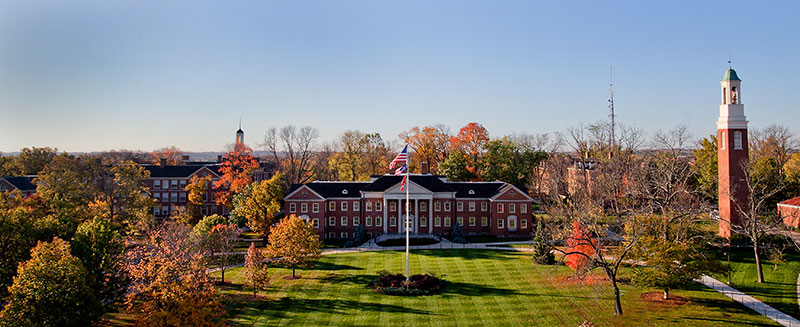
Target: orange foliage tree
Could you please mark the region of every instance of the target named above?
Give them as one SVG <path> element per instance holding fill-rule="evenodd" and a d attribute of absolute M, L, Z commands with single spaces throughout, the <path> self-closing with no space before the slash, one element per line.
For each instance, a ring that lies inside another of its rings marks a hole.
<path fill-rule="evenodd" d="M 191 237 L 189 226 L 176 222 L 166 222 L 158 228 L 150 231 L 143 240 L 138 242 L 127 252 L 125 269 L 131 279 L 125 301 L 128 312 L 136 316 L 138 326 L 220 326 L 220 318 L 224 312 L 215 292 L 211 278 L 207 274 L 203 259 L 205 253 L 196 238 Z"/>
<path fill-rule="evenodd" d="M 252 242 L 245 257 L 245 266 L 244 270 L 245 280 L 245 286 L 253 290 L 253 297 L 257 295 L 258 290 L 265 290 L 269 282 L 268 269 L 267 262 L 262 249 L 256 248 L 254 242 Z"/>
<path fill-rule="evenodd" d="M 592 257 L 596 252 L 597 242 L 581 225 L 578 221 L 573 221 L 573 232 L 571 237 L 567 239 L 568 246 L 565 252 L 564 262 L 575 271 L 579 273 L 583 273 L 591 269 Z"/>
<path fill-rule="evenodd" d="M 174 146 L 170 146 L 156 150 L 150 153 L 149 158 L 152 163 L 156 165 L 161 165 L 161 158 L 166 158 L 166 165 L 175 165 L 181 163 L 184 152 L 178 148 Z"/>
<path fill-rule="evenodd" d="M 415 171 L 420 171 L 416 168 L 422 162 L 428 162 L 431 173 L 436 173 L 438 169 L 438 164 L 447 157 L 448 144 L 450 139 L 449 130 L 445 125 L 437 125 L 433 126 L 428 126 L 420 127 L 416 126 L 409 130 L 400 133 L 399 137 L 415 151 L 411 154 L 413 167 Z"/>
<path fill-rule="evenodd" d="M 215 195 L 214 193 L 216 203 L 221 206 L 230 207 L 233 195 L 242 191 L 246 185 L 252 181 L 251 173 L 260 167 L 258 161 L 252 154 L 252 149 L 242 144 L 237 144 L 233 150 L 225 154 L 220 166 L 221 177 L 214 185 Z"/>

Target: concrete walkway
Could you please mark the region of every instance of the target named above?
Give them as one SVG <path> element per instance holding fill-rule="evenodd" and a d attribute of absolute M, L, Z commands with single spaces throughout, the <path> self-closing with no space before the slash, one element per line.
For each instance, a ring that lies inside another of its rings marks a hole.
<path fill-rule="evenodd" d="M 795 327 L 800 327 L 800 320 L 794 318 L 760 301 L 733 288 L 728 285 L 708 276 L 705 275 L 696 281 L 706 286 L 719 292 L 753 310 L 760 314 L 765 316 L 784 326 Z"/>

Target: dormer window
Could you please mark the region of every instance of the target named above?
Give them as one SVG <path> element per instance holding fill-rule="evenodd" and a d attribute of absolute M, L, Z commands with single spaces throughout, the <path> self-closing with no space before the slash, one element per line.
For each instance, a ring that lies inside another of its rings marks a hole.
<path fill-rule="evenodd" d="M 345 195 L 349 194 L 348 193 L 348 192 L 345 188 L 343 191 L 342 189 L 342 194 Z"/>
<path fill-rule="evenodd" d="M 305 196 L 307 195 L 307 191 L 303 190 L 305 191 L 302 191 L 302 195 Z"/>
<path fill-rule="evenodd" d="M 475 191 L 473 190 L 469 190 L 468 194 L 470 195 L 474 195 L 475 193 Z"/>

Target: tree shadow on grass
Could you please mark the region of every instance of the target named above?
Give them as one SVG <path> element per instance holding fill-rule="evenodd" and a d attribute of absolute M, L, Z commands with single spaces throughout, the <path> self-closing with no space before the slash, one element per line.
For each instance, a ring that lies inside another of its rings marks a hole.
<path fill-rule="evenodd" d="M 377 279 L 378 277 L 377 275 L 373 275 L 361 274 L 357 275 L 351 274 L 340 274 L 332 273 L 325 276 L 318 278 L 321 282 L 328 283 L 353 284 L 366 286 L 371 282 Z"/>
<path fill-rule="evenodd" d="M 482 259 L 499 260 L 515 260 L 519 258 L 520 253 L 516 252 L 497 250 L 475 249 L 434 249 L 430 250 L 413 250 L 411 255 L 422 255 L 431 257 L 446 258 L 458 258 L 468 260 Z"/>
<path fill-rule="evenodd" d="M 273 302 L 266 311 L 276 318 L 282 318 L 292 313 L 300 313 L 315 312 L 333 314 L 359 314 L 363 312 L 375 312 L 398 313 L 425 315 L 434 315 L 430 311 L 415 309 L 397 305 L 355 301 L 356 300 L 330 299 L 310 299 L 283 297 Z"/>
<path fill-rule="evenodd" d="M 364 270 L 364 268 L 355 266 L 332 263 L 324 261 L 317 261 L 313 267 L 297 267 L 296 269 L 297 271 L 318 270 Z M 269 267 L 275 267 L 279 268 L 292 269 L 287 266 L 279 263 L 271 263 Z"/>
<path fill-rule="evenodd" d="M 436 294 L 446 297 L 453 295 L 460 295 L 473 297 L 482 296 L 503 296 L 522 295 L 526 295 L 515 290 L 499 288 L 479 284 L 458 282 L 451 282 L 447 281 L 444 290 Z"/>

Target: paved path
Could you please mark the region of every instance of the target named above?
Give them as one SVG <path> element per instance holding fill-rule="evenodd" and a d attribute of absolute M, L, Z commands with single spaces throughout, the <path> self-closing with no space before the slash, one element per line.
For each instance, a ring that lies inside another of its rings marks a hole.
<path fill-rule="evenodd" d="M 696 281 L 725 295 L 751 309 L 784 326 L 796 327 L 800 327 L 800 320 L 794 318 L 768 305 L 725 284 L 711 277 L 705 275 Z"/>

